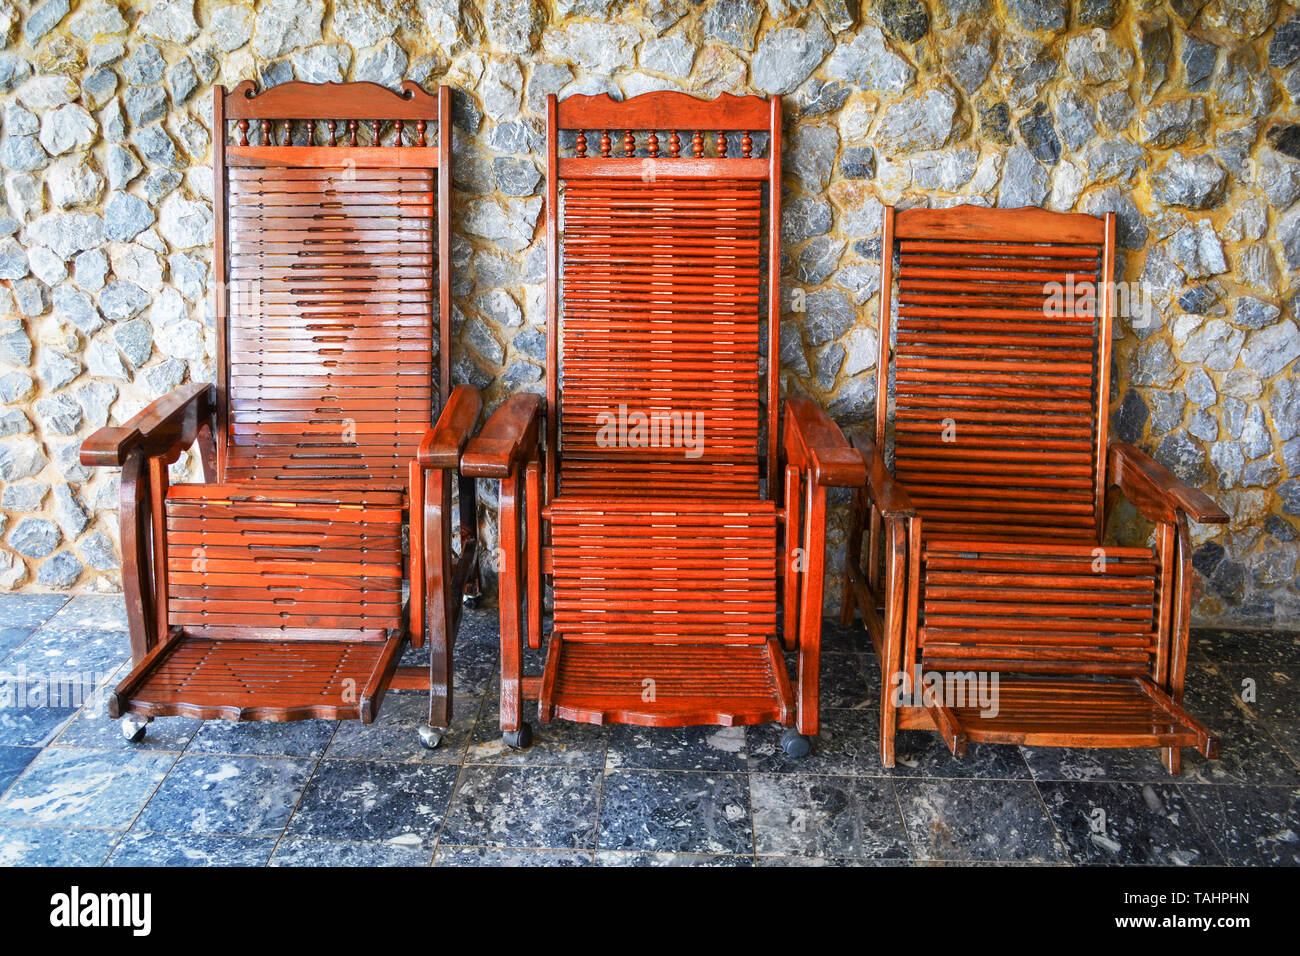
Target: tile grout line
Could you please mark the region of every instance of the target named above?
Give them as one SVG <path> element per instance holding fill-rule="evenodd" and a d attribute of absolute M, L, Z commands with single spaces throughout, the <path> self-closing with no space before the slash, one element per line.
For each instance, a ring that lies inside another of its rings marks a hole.
<path fill-rule="evenodd" d="M 341 722 L 336 720 L 328 741 L 322 746 L 320 754 L 306 778 L 295 802 L 278 836 L 274 837 L 275 843 L 263 866 L 270 867 L 272 860 L 277 852 L 281 841 L 287 834 L 288 827 L 301 806 L 303 798 L 314 779 L 319 768 L 324 759 L 330 745 L 333 741 L 338 732 Z"/>

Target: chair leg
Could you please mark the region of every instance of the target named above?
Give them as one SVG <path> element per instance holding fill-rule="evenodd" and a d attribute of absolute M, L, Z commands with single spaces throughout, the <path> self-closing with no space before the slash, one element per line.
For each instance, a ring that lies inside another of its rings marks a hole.
<path fill-rule="evenodd" d="M 424 589 L 429 629 L 430 671 L 429 726 L 435 728 L 448 728 L 451 722 L 453 701 L 452 668 L 452 632 L 455 626 L 454 610 L 450 605 L 450 585 L 451 561 L 449 517 L 450 497 L 449 476 L 444 469 L 429 471 L 425 481 L 422 521 L 423 540 L 426 554 Z"/>
<path fill-rule="evenodd" d="M 513 747 L 526 747 L 531 740 L 531 730 L 522 718 L 523 694 L 522 677 L 523 623 L 521 583 L 520 500 L 522 489 L 522 476 L 517 472 L 500 481 L 499 508 L 499 551 L 500 679 L 500 725 L 505 743 Z"/>
<path fill-rule="evenodd" d="M 895 766 L 895 740 L 899 710 L 892 696 L 894 679 L 900 670 L 899 655 L 901 649 L 904 608 L 904 573 L 907 555 L 907 538 L 905 526 L 901 520 L 891 519 L 887 525 L 887 553 L 885 590 L 886 600 L 883 624 L 882 658 L 880 662 L 881 678 L 880 740 L 882 765 L 889 768 Z"/>
<path fill-rule="evenodd" d="M 805 496 L 804 551 L 805 566 L 801 582 L 798 663 L 797 727 L 800 735 L 815 736 L 819 729 L 819 700 L 820 646 L 824 576 L 826 492 L 823 488 L 808 480 Z"/>
<path fill-rule="evenodd" d="M 854 488 L 852 492 L 847 533 L 846 561 L 843 576 L 840 615 L 840 624 L 847 627 L 852 624 L 856 608 L 849 568 L 859 569 L 861 565 L 861 551 L 863 527 L 862 514 L 862 488 Z"/>
<path fill-rule="evenodd" d="M 123 564 L 122 576 L 133 665 L 139 664 L 154 646 L 156 597 L 153 580 L 150 541 L 153 527 L 151 516 L 152 502 L 150 493 L 148 462 L 141 451 L 132 451 L 123 465 L 120 484 L 120 535 Z"/>
<path fill-rule="evenodd" d="M 1181 749 L 1176 747 L 1168 747 L 1162 749 L 1162 763 L 1166 770 L 1172 775 L 1180 775 L 1182 771 Z"/>

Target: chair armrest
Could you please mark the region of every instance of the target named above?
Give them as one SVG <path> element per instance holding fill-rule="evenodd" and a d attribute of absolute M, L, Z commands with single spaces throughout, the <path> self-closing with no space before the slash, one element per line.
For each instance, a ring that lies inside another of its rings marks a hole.
<path fill-rule="evenodd" d="M 492 414 L 478 435 L 468 443 L 460 464 L 461 474 L 472 477 L 501 478 L 510 477 L 524 463 L 536 456 L 545 401 L 542 396 L 532 393 L 521 393 L 510 397 Z"/>
<path fill-rule="evenodd" d="M 786 401 L 784 449 L 788 461 L 809 471 L 815 484 L 822 486 L 855 487 L 866 481 L 862 459 L 851 447 L 838 426 L 817 404 L 807 399 L 791 398 Z"/>
<path fill-rule="evenodd" d="M 1108 484 L 1119 488 L 1143 516 L 1154 521 L 1171 521 L 1180 510 L 1199 523 L 1227 523 L 1228 515 L 1205 493 L 1184 483 L 1146 453 L 1129 443 L 1115 443 L 1109 448 Z"/>
<path fill-rule="evenodd" d="M 181 387 L 156 400 L 123 425 L 98 429 L 81 443 L 80 460 L 83 465 L 117 467 L 122 466 L 132 451 L 139 449 L 148 457 L 168 455 L 182 449 L 192 442 L 200 424 L 214 414 L 216 390 L 212 383 L 192 383 Z"/>
<path fill-rule="evenodd" d="M 479 420 L 482 409 L 482 398 L 478 390 L 472 386 L 462 384 L 454 388 L 435 425 L 424 435 L 417 452 L 417 462 L 425 469 L 458 469 L 462 455 Z"/>
<path fill-rule="evenodd" d="M 875 502 L 882 515 L 909 517 L 915 516 L 916 510 L 903 486 L 895 479 L 886 466 L 882 455 L 872 439 L 864 436 L 854 436 L 852 443 L 854 447 L 863 457 L 866 467 L 866 484 L 870 499 Z"/>

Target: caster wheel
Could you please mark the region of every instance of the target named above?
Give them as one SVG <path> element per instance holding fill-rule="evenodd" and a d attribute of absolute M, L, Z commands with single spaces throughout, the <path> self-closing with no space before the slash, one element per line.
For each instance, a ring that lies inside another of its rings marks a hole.
<path fill-rule="evenodd" d="M 532 740 L 531 726 L 526 722 L 521 724 L 518 730 L 514 731 L 507 731 L 503 732 L 503 741 L 505 745 L 513 749 L 519 750 L 526 749 L 531 746 Z"/>
<path fill-rule="evenodd" d="M 480 604 L 480 595 L 467 593 L 463 595 L 462 600 L 463 607 L 472 610 L 478 608 Z"/>
<path fill-rule="evenodd" d="M 427 750 L 434 750 L 439 746 L 445 733 L 442 729 L 431 727 L 426 725 L 419 728 L 419 735 L 421 743 Z"/>
<path fill-rule="evenodd" d="M 811 742 L 808 736 L 800 734 L 795 729 L 788 729 L 783 732 L 781 739 L 781 747 L 788 755 L 797 759 L 807 756 L 811 749 Z"/>
<path fill-rule="evenodd" d="M 140 743 L 145 737 L 149 720 L 137 715 L 127 715 L 120 720 L 119 728 L 123 738 L 132 743 Z"/>

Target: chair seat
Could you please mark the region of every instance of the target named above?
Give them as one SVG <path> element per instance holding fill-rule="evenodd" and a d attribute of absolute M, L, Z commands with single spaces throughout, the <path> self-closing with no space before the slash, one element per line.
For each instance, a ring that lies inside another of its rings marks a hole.
<path fill-rule="evenodd" d="M 1154 690 L 1146 679 L 1024 679 L 1000 679 L 996 689 L 996 712 L 982 707 L 969 699 L 966 706 L 948 708 L 957 736 L 973 742 L 1057 747 L 1066 746 L 1108 748 L 1193 746 L 1209 757 L 1217 756 L 1217 739 L 1181 707 Z M 955 748 L 960 749 L 965 741 L 958 739 Z"/>
<path fill-rule="evenodd" d="M 280 641 L 201 638 L 178 634 L 157 648 L 114 690 L 108 705 L 113 718 L 128 712 L 152 716 L 183 716 L 202 719 L 285 721 L 316 718 L 373 720 L 395 669 L 403 641 L 400 631 L 382 640 L 324 641 L 299 638 Z"/>
<path fill-rule="evenodd" d="M 680 726 L 700 724 L 735 726 L 777 721 L 788 723 L 793 712 L 793 697 L 783 658 L 775 638 L 762 643 L 741 645 L 577 642 L 554 636 L 550 644 L 539 703 L 539 714 L 543 722 L 553 717 L 595 724 L 610 722 L 652 726 Z"/>
<path fill-rule="evenodd" d="M 116 712 L 236 720 L 369 719 L 391 678 L 405 634 L 403 590 L 403 491 L 255 482 L 171 485 L 164 504 L 167 550 L 161 592 L 166 594 L 167 639 L 154 648 L 116 689 L 112 706 Z"/>
<path fill-rule="evenodd" d="M 776 641 L 777 513 L 773 502 L 750 499 L 689 500 L 645 498 L 638 500 L 558 497 L 546 511 L 551 524 L 554 597 L 554 630 L 543 678 L 539 710 L 544 720 L 554 716 L 595 723 L 612 721 L 653 726 L 678 726 L 701 723 L 732 725 L 787 719 L 791 702 L 788 677 Z"/>

